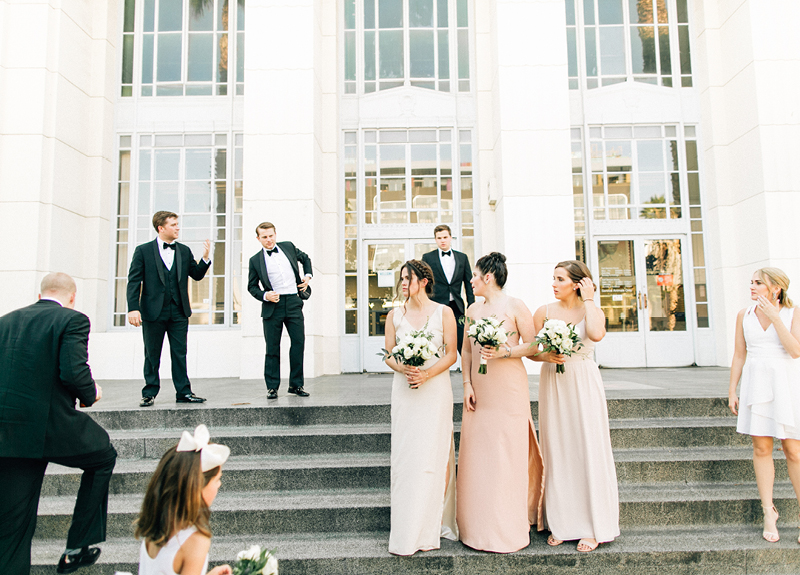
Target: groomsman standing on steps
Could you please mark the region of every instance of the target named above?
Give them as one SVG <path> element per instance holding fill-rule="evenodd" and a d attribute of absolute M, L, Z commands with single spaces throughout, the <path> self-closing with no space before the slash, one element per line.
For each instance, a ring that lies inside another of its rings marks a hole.
<path fill-rule="evenodd" d="M 280 342 L 284 324 L 291 340 L 290 355 L 290 374 L 288 392 L 305 398 L 310 394 L 304 390 L 303 360 L 304 356 L 304 317 L 302 312 L 303 302 L 310 297 L 311 290 L 308 284 L 312 276 L 312 265 L 309 256 L 290 242 L 277 242 L 275 226 L 268 222 L 263 222 L 256 227 L 257 237 L 263 248 L 249 260 L 249 271 L 248 290 L 253 297 L 262 303 L 262 316 L 264 336 L 266 341 L 264 376 L 268 390 L 267 399 L 276 399 L 280 381 Z M 301 280 L 297 261 L 302 262 L 304 275 Z"/>
<path fill-rule="evenodd" d="M 472 271 L 467 255 L 451 249 L 452 236 L 449 226 L 442 224 L 434 228 L 434 237 L 439 248 L 423 255 L 422 260 L 430 266 L 433 272 L 434 278 L 433 294 L 430 298 L 436 302 L 450 307 L 454 313 L 457 323 L 458 340 L 457 344 L 458 352 L 461 352 L 464 329 L 463 320 L 465 309 L 475 301 L 470 280 L 472 276 Z M 462 298 L 462 284 L 466 292 L 467 302 L 466 307 Z"/>
<path fill-rule="evenodd" d="M 187 372 L 187 338 L 189 319 L 192 313 L 188 295 L 188 276 L 197 281 L 202 280 L 210 266 L 210 241 L 205 240 L 202 261 L 196 263 L 190 248 L 177 242 L 180 231 L 177 214 L 165 210 L 154 213 L 152 223 L 159 236 L 154 240 L 138 246 L 134 253 L 129 271 L 127 291 L 128 317 L 130 324 L 136 327 L 142 326 L 145 353 L 144 372 L 145 385 L 142 394 L 141 407 L 151 407 L 160 389 L 159 370 L 165 332 L 169 338 L 172 369 L 172 377 L 178 403 L 201 403 L 207 401 L 192 392 Z"/>

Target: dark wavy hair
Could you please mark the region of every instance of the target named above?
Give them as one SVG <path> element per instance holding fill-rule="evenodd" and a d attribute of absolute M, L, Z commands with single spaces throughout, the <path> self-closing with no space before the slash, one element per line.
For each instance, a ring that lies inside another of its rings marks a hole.
<path fill-rule="evenodd" d="M 568 276 L 574 283 L 578 283 L 585 277 L 587 277 L 593 281 L 592 273 L 591 272 L 586 264 L 577 260 L 568 260 L 557 263 L 554 269 L 562 268 L 566 271 Z M 578 297 L 582 298 L 580 287 L 576 291 Z M 595 291 L 597 293 L 597 286 L 593 283 Z"/>
<path fill-rule="evenodd" d="M 211 537 L 209 522 L 210 511 L 202 495 L 202 490 L 219 472 L 220 466 L 201 472 L 201 453 L 193 451 L 177 452 L 177 444 L 166 452 L 159 463 L 148 485 L 139 516 L 135 523 L 135 538 L 143 538 L 159 547 L 165 545 L 176 532 L 195 525 L 199 533 Z"/>
<path fill-rule="evenodd" d="M 398 284 L 398 293 L 400 290 L 400 284 L 402 281 L 402 273 L 404 269 L 408 270 L 409 277 L 414 276 L 419 281 L 426 279 L 429 281 L 425 287 L 425 292 L 429 297 L 433 291 L 434 279 L 431 267 L 423 261 L 413 259 L 407 261 L 401 266 L 400 271 L 401 280 Z"/>
<path fill-rule="evenodd" d="M 491 252 L 477 260 L 476 267 L 480 270 L 482 274 L 492 273 L 497 284 L 502 289 L 507 281 L 508 272 L 506 264 L 506 258 L 501 252 Z"/>

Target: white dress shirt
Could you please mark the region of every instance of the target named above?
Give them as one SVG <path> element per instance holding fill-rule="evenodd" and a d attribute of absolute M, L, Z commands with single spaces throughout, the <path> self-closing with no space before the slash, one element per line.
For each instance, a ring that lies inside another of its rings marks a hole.
<path fill-rule="evenodd" d="M 50 297 L 40 297 L 40 300 L 44 300 L 51 301 L 58 303 L 61 307 L 64 307 L 62 303 L 62 302 L 57 299 Z"/>
<path fill-rule="evenodd" d="M 273 291 L 281 295 L 289 295 L 298 293 L 298 289 L 293 269 L 286 254 L 276 244 L 277 253 L 269 255 L 266 247 L 262 249 L 269 281 Z M 305 277 L 311 277 L 308 273 Z M 266 301 L 266 293 L 264 298 Z"/>
<path fill-rule="evenodd" d="M 451 247 L 448 256 L 442 255 L 445 253 L 439 248 L 439 257 L 441 265 L 448 283 L 452 282 L 455 269 L 455 255 Z M 450 293 L 450 300 L 452 301 L 455 299 L 452 293 Z"/>
<path fill-rule="evenodd" d="M 172 245 L 176 242 L 166 242 L 158 238 L 158 243 L 159 253 L 164 263 L 168 270 L 170 270 L 174 262 L 175 254 L 177 246 L 173 249 L 164 249 L 164 244 Z"/>

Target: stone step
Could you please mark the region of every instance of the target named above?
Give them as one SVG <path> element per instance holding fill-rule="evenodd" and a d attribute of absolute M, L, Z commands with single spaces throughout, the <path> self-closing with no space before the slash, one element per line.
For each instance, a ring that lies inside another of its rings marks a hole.
<path fill-rule="evenodd" d="M 320 533 L 381 531 L 389 529 L 390 497 L 388 488 L 339 489 L 294 491 L 221 492 L 214 504 L 212 516 L 212 528 L 217 535 L 236 535 L 316 532 Z M 702 484 L 664 483 L 659 485 L 649 484 L 620 484 L 620 524 L 626 527 L 685 525 L 753 524 L 761 518 L 761 511 L 755 483 L 708 483 Z M 36 538 L 66 537 L 75 500 L 73 496 L 43 497 L 40 502 Z M 109 499 L 108 537 L 125 537 L 132 535 L 132 524 L 139 512 L 143 494 L 117 495 Z M 793 524 L 799 512 L 790 482 L 776 482 L 774 496 L 779 513 Z"/>
<path fill-rule="evenodd" d="M 388 424 L 390 420 L 390 405 L 344 405 L 274 406 L 263 407 L 245 406 L 218 407 L 207 404 L 194 405 L 186 404 L 176 407 L 167 407 L 116 409 L 107 410 L 92 408 L 84 410 L 108 430 L 145 429 L 192 429 L 202 422 L 210 428 L 319 425 L 361 424 Z M 614 419 L 675 418 L 725 417 L 730 415 L 727 406 L 727 399 L 717 398 L 648 398 L 644 399 L 608 399 L 609 418 Z M 462 404 L 454 403 L 453 416 L 455 421 L 461 421 Z M 533 418 L 538 420 L 538 402 L 531 402 Z"/>
<path fill-rule="evenodd" d="M 260 456 L 232 456 L 225 466 L 225 486 L 231 491 L 265 491 L 333 489 L 339 486 L 387 488 L 390 482 L 390 459 L 388 453 L 356 453 L 352 454 Z M 703 447 L 699 448 L 654 448 L 616 449 L 614 453 L 618 480 L 622 484 L 677 482 L 694 483 L 725 481 L 754 481 L 751 449 L 747 447 Z M 122 460 L 117 462 L 110 489 L 112 494 L 143 494 L 157 463 L 156 459 Z M 50 464 L 42 489 L 42 496 L 67 496 L 76 494 L 80 479 L 80 470 Z M 782 452 L 775 452 L 776 476 L 780 481 L 787 478 L 785 462 Z"/>
<path fill-rule="evenodd" d="M 230 446 L 232 455 L 292 455 L 338 453 L 388 453 L 390 449 L 390 425 L 386 423 L 358 424 L 239 427 L 210 428 L 214 441 Z M 679 418 L 615 419 L 610 421 L 612 445 L 619 448 L 648 447 L 687 447 L 749 445 L 749 438 L 735 432 L 735 418 L 702 417 L 698 418 Z M 145 458 L 160 459 L 164 452 L 177 443 L 182 431 L 179 427 L 170 429 L 126 430 L 110 431 L 111 436 L 120 458 L 130 459 Z M 456 448 L 460 439 L 460 423 L 455 423 Z"/>
<path fill-rule="evenodd" d="M 210 552 L 211 566 L 234 560 L 236 553 L 254 544 L 276 549 L 281 575 L 399 575 L 424 573 L 428 575 L 485 575 L 501 573 L 505 575 L 573 575 L 577 573 L 590 573 L 594 575 L 690 575 L 743 575 L 747 573 L 797 574 L 800 563 L 800 546 L 796 542 L 797 531 L 786 524 L 781 530 L 782 540 L 774 545 L 761 540 L 759 527 L 751 525 L 707 525 L 625 528 L 616 541 L 602 545 L 592 553 L 578 553 L 570 541 L 556 548 L 546 545 L 546 533 L 532 533 L 531 544 L 519 552 L 507 555 L 477 552 L 460 543 L 442 539 L 440 549 L 405 557 L 391 556 L 387 550 L 389 532 L 296 533 L 289 536 L 258 535 L 232 536 L 214 535 Z M 80 571 L 82 575 L 109 575 L 115 571 L 138 572 L 139 544 L 131 537 L 111 539 L 103 544 L 98 564 Z M 34 540 L 32 575 L 51 575 L 64 546 L 64 539 Z"/>

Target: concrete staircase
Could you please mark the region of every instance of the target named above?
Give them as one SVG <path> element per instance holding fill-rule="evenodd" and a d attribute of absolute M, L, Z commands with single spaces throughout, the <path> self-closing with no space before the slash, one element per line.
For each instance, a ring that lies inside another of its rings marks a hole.
<path fill-rule="evenodd" d="M 137 572 L 138 545 L 131 532 L 148 479 L 162 453 L 177 442 L 181 431 L 205 422 L 215 441 L 229 445 L 233 453 L 224 470 L 223 486 L 212 510 L 212 565 L 232 561 L 238 551 L 254 543 L 278 549 L 282 575 L 313 575 L 407 573 L 478 575 L 488 573 L 530 574 L 547 573 L 691 574 L 800 573 L 800 546 L 797 542 L 798 507 L 787 477 L 782 453 L 776 452 L 776 504 L 780 512 L 781 542 L 770 545 L 760 538 L 761 513 L 754 480 L 748 439 L 737 434 L 725 402 L 719 399 L 691 398 L 683 399 L 610 399 L 611 432 L 620 487 L 622 536 L 590 554 L 577 553 L 573 542 L 552 549 L 546 545 L 545 534 L 533 533 L 530 547 L 512 555 L 497 555 L 472 551 L 459 543 L 442 540 L 442 549 L 404 558 L 387 554 L 389 519 L 389 405 L 292 407 L 249 407 L 107 410 L 91 414 L 109 430 L 120 456 L 112 483 L 107 540 L 98 565 L 81 573 Z M 33 550 L 35 574 L 52 573 L 63 548 L 80 475 L 71 470 L 51 465 L 44 483 Z M 458 428 L 462 405 L 456 404 L 453 409 Z M 532 404 L 536 421 L 537 403 Z"/>

